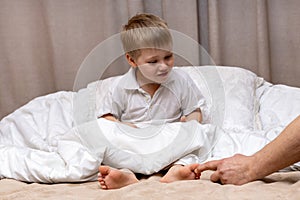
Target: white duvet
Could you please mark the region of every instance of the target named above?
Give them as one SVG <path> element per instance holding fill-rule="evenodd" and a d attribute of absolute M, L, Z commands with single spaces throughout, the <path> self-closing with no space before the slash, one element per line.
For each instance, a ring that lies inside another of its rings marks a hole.
<path fill-rule="evenodd" d="M 60 92 L 36 98 L 6 117 L 0 121 L 0 177 L 12 178 L 23 181 L 51 183 L 58 182 L 76 182 L 90 180 L 95 180 L 98 168 L 101 163 L 121 168 L 128 168 L 138 173 L 151 174 L 156 172 L 173 162 L 179 162 L 185 164 L 226 157 L 238 153 L 250 155 L 257 151 L 274 139 L 291 120 L 299 114 L 300 108 L 294 106 L 293 113 L 287 113 L 287 117 L 280 113 L 280 118 L 272 110 L 272 106 L 268 104 L 268 94 L 272 99 L 281 98 L 271 91 L 273 85 L 265 83 L 253 73 L 239 68 L 215 67 L 209 67 L 188 67 L 175 70 L 186 70 L 191 76 L 207 100 L 207 106 L 203 111 L 205 125 L 202 125 L 193 121 L 184 123 L 174 123 L 158 125 L 150 125 L 146 128 L 136 129 L 120 124 L 101 119 L 96 119 L 95 113 L 111 82 L 117 79 L 117 77 L 95 82 L 78 92 Z M 300 98 L 300 89 L 288 87 L 280 91 L 297 91 L 299 95 L 295 99 Z M 281 123 L 276 125 L 271 123 L 275 115 Z M 291 105 L 286 103 L 281 108 L 287 107 L 288 112 Z"/>

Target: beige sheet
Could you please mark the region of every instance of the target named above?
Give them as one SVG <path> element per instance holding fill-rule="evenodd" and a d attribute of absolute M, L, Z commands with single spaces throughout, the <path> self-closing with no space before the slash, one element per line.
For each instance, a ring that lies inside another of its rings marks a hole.
<path fill-rule="evenodd" d="M 181 199 L 203 199 L 207 200 L 214 199 L 247 199 L 280 200 L 284 199 L 293 200 L 300 200 L 300 172 L 285 172 L 275 173 L 261 180 L 252 182 L 241 186 L 227 185 L 222 185 L 210 182 L 209 177 L 212 172 L 208 171 L 203 173 L 200 180 L 185 181 L 181 181 L 165 184 L 159 182 L 159 176 L 152 176 L 146 179 L 141 180 L 140 183 L 135 184 L 119 189 L 107 191 L 99 189 L 97 182 L 91 182 L 71 184 L 70 183 L 60 184 L 41 184 L 33 183 L 29 184 L 9 179 L 4 179 L 0 180 L 0 200 L 9 199 L 62 199 L 66 200 L 71 199 L 114 199 L 118 200 L 123 199 L 133 200 L 138 199 L 170 199 L 174 200 Z"/>

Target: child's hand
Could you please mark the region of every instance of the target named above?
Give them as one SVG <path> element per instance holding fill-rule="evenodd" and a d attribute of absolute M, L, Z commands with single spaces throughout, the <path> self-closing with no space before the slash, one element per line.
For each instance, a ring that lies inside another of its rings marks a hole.
<path fill-rule="evenodd" d="M 195 177 L 195 179 L 200 179 L 201 173 L 200 169 L 199 171 L 197 167 L 194 171 Z"/>
<path fill-rule="evenodd" d="M 201 123 L 202 119 L 202 115 L 200 109 L 196 109 L 196 110 L 186 116 L 183 116 L 181 117 L 181 121 L 184 120 L 183 122 L 192 121 L 190 120 L 195 120 L 200 123 Z M 183 117 L 185 118 L 183 119 L 182 119 Z"/>
<path fill-rule="evenodd" d="M 180 122 L 187 122 L 187 117 L 186 116 L 182 116 L 180 119 Z"/>
<path fill-rule="evenodd" d="M 122 123 L 132 127 L 135 128 L 139 128 L 137 126 L 131 123 L 127 122 L 122 122 Z"/>

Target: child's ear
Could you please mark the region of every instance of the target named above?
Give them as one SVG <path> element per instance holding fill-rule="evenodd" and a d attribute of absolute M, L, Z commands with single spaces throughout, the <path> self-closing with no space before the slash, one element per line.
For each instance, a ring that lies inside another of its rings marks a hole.
<path fill-rule="evenodd" d="M 127 53 L 126 53 L 125 57 L 126 55 L 126 59 L 130 66 L 131 65 L 133 67 L 137 67 L 137 65 L 134 59 Z"/>

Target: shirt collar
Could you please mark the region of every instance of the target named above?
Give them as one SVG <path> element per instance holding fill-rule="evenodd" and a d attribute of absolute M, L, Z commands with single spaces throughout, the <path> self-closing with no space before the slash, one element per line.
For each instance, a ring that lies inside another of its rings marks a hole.
<path fill-rule="evenodd" d="M 122 81 L 121 84 L 123 84 L 124 89 L 132 90 L 139 89 L 139 85 L 136 79 L 136 74 L 135 76 L 136 69 L 135 69 L 131 67 L 128 72 L 124 75 L 121 81 Z"/>
<path fill-rule="evenodd" d="M 121 84 L 123 84 L 124 89 L 133 90 L 139 89 L 140 87 L 136 79 L 136 69 L 131 67 L 127 73 L 125 74 L 121 80 L 122 81 Z M 160 85 L 165 86 L 166 86 L 175 81 L 176 80 L 175 76 L 174 72 L 175 73 L 173 69 L 172 69 L 168 78 L 165 82 Z"/>

